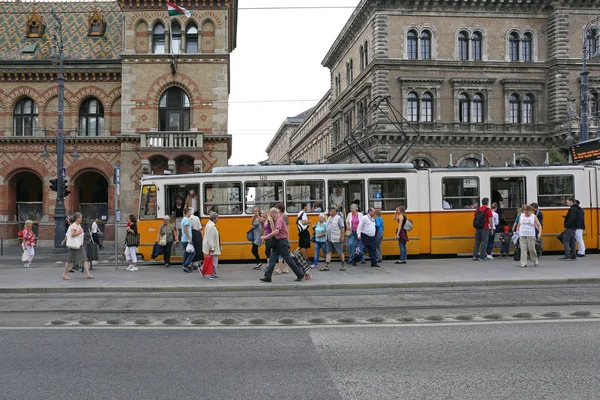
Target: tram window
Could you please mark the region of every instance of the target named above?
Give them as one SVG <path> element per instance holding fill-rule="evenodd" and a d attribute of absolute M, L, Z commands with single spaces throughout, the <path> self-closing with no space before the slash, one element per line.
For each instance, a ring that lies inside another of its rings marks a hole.
<path fill-rule="evenodd" d="M 384 180 L 369 180 L 369 190 L 368 194 L 369 198 L 369 207 L 379 208 L 383 211 L 394 211 L 398 206 L 403 205 L 407 208 L 406 199 L 406 179 L 386 179 Z"/>
<path fill-rule="evenodd" d="M 203 210 L 206 215 L 210 214 L 212 212 L 216 212 L 220 215 L 234 215 L 242 213 L 241 190 L 241 183 L 233 182 L 218 182 L 216 183 L 208 183 L 204 184 L 204 206 Z"/>
<path fill-rule="evenodd" d="M 309 212 L 324 212 L 324 181 L 288 181 L 286 184 L 286 209 L 288 213 L 296 213 L 300 211 L 302 203 L 307 202 Z"/>
<path fill-rule="evenodd" d="M 569 197 L 574 197 L 574 177 L 571 175 L 562 175 L 558 176 L 538 176 L 538 203 L 540 207 L 562 207 L 566 206 L 566 199 Z"/>
<path fill-rule="evenodd" d="M 181 184 L 179 185 L 174 185 L 166 186 L 165 191 L 165 209 L 166 207 L 165 215 L 170 215 L 174 218 L 181 218 L 183 215 L 183 209 L 186 207 L 190 207 L 194 208 L 194 213 L 198 212 L 200 207 L 199 200 L 199 184 Z"/>
<path fill-rule="evenodd" d="M 257 207 L 268 210 L 283 201 L 283 183 L 280 181 L 259 181 L 255 182 L 245 182 L 245 208 L 247 214 L 253 214 L 254 207 Z"/>
<path fill-rule="evenodd" d="M 142 220 L 157 219 L 157 200 L 156 193 L 157 193 L 155 185 L 143 185 L 142 189 L 140 201 L 140 206 L 139 219 Z"/>
<path fill-rule="evenodd" d="M 458 178 L 442 178 L 442 209 L 452 209 L 477 208 L 479 205 L 479 179 L 476 177 L 462 177 Z"/>

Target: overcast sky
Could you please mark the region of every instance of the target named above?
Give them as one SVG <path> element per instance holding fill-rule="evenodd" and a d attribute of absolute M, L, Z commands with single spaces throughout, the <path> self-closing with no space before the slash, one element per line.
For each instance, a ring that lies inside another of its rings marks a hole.
<path fill-rule="evenodd" d="M 360 0 L 239 0 L 237 48 L 231 55 L 231 89 L 229 109 L 229 133 L 233 135 L 233 154 L 229 161 L 230 165 L 243 164 L 253 164 L 267 158 L 265 150 L 277 130 L 286 117 L 294 116 L 315 105 L 330 87 L 329 71 L 320 64 Z M 279 7 L 323 7 L 327 6 L 351 8 L 319 9 L 279 9 Z M 247 8 L 278 7 L 278 9 L 247 9 Z"/>

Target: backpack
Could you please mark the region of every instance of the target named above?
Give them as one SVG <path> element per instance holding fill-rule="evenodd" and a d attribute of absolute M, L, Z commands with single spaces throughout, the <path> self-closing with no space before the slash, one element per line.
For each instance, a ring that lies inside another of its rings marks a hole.
<path fill-rule="evenodd" d="M 412 220 L 408 219 L 407 218 L 406 223 L 405 221 L 403 229 L 407 232 L 410 232 L 413 228 L 413 224 Z"/>
<path fill-rule="evenodd" d="M 475 215 L 473 221 L 473 227 L 477 229 L 483 229 L 485 225 L 486 220 L 485 219 L 485 215 L 488 209 L 487 206 L 484 210 L 478 209 L 478 210 Z"/>

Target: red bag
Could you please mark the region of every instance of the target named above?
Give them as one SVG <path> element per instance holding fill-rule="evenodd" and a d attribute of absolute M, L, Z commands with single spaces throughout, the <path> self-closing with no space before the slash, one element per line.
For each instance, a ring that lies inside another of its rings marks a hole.
<path fill-rule="evenodd" d="M 199 272 L 203 275 L 213 275 L 214 273 L 214 264 L 213 257 L 211 256 L 205 256 L 205 258 L 202 266 Z"/>

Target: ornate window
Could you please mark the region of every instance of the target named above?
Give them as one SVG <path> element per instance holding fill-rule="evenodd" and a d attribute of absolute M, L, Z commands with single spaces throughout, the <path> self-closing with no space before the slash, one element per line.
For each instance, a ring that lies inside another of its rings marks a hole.
<path fill-rule="evenodd" d="M 171 87 L 164 92 L 159 101 L 159 131 L 190 131 L 190 101 L 188 96 L 180 87 Z"/>
<path fill-rule="evenodd" d="M 421 101 L 421 121 L 426 122 L 433 122 L 433 96 L 431 93 L 427 92 L 423 94 Z"/>
<path fill-rule="evenodd" d="M 464 123 L 469 123 L 470 121 L 470 99 L 467 93 L 461 93 L 459 96 L 459 122 Z"/>
<path fill-rule="evenodd" d="M 190 23 L 187 27 L 186 32 L 186 53 L 199 53 L 198 36 L 198 28 L 194 23 Z"/>
<path fill-rule="evenodd" d="M 473 60 L 478 61 L 482 60 L 482 46 L 483 36 L 481 32 L 477 31 L 473 33 L 471 41 L 472 47 L 472 56 Z"/>
<path fill-rule="evenodd" d="M 459 59 L 464 61 L 469 59 L 469 42 L 468 33 L 465 31 L 460 31 L 458 37 L 459 55 Z"/>
<path fill-rule="evenodd" d="M 34 11 L 33 13 L 28 15 L 26 23 L 26 36 L 30 38 L 40 38 L 44 35 L 45 26 L 43 23 L 43 18 L 41 14 L 38 14 Z"/>
<path fill-rule="evenodd" d="M 408 94 L 407 107 L 407 120 L 410 122 L 419 122 L 419 100 L 417 95 L 415 92 L 411 92 Z"/>
<path fill-rule="evenodd" d="M 512 32 L 509 36 L 509 60 L 512 61 L 519 61 L 519 45 L 520 37 L 518 33 L 516 32 Z"/>
<path fill-rule="evenodd" d="M 408 59 L 417 59 L 418 53 L 418 38 L 417 31 L 415 30 L 409 30 L 407 36 L 407 55 Z"/>
<path fill-rule="evenodd" d="M 534 124 L 534 96 L 531 94 L 527 94 L 523 97 L 522 112 L 522 122 L 526 124 Z"/>
<path fill-rule="evenodd" d="M 102 103 L 97 98 L 89 98 L 81 104 L 79 111 L 79 127 L 81 136 L 101 136 L 104 130 L 104 111 Z"/>
<path fill-rule="evenodd" d="M 464 168 L 478 168 L 480 165 L 480 160 L 470 157 L 466 157 L 468 158 L 464 158 L 459 164 L 459 167 Z"/>
<path fill-rule="evenodd" d="M 509 98 L 509 122 L 513 124 L 519 124 L 521 121 L 521 116 L 520 112 L 521 104 L 521 100 L 518 94 L 511 94 Z"/>
<path fill-rule="evenodd" d="M 164 27 L 161 23 L 157 23 L 154 27 L 153 32 L 153 53 L 158 54 L 165 54 L 166 50 L 165 45 L 165 31 Z"/>
<path fill-rule="evenodd" d="M 38 127 L 38 109 L 36 103 L 30 98 L 24 98 L 19 101 L 15 107 L 13 116 L 14 126 L 14 136 L 33 136 L 36 134 Z"/>
<path fill-rule="evenodd" d="M 470 122 L 477 123 L 483 123 L 483 105 L 484 101 L 483 99 L 483 95 L 479 93 L 473 95 L 472 102 L 472 121 Z"/>
<path fill-rule="evenodd" d="M 428 30 L 424 30 L 421 34 L 421 59 L 431 59 L 431 34 Z"/>
<path fill-rule="evenodd" d="M 182 46 L 182 36 L 181 27 L 178 22 L 174 21 L 171 24 L 171 52 L 174 54 L 178 54 L 181 52 Z"/>
<path fill-rule="evenodd" d="M 599 45 L 598 30 L 594 28 L 592 28 L 587 31 L 586 43 L 587 45 L 586 51 L 587 49 L 588 58 L 591 59 L 595 54 L 599 52 Z"/>
<path fill-rule="evenodd" d="M 89 17 L 88 22 L 88 36 L 102 36 L 105 31 L 105 22 L 102 14 L 98 10 L 94 10 L 93 14 Z"/>
<path fill-rule="evenodd" d="M 531 33 L 527 32 L 523 35 L 521 46 L 522 46 L 522 60 L 526 62 L 531 62 L 532 60 L 532 46 L 533 38 Z"/>

